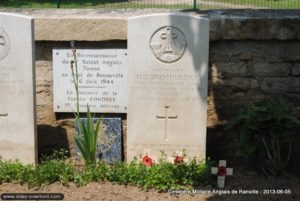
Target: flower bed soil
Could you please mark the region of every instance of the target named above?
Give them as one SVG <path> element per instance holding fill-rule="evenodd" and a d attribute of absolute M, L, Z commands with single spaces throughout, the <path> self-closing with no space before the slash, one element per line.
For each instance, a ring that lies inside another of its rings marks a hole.
<path fill-rule="evenodd" d="M 278 177 L 267 178 L 254 172 L 244 171 L 236 171 L 233 176 L 229 176 L 226 181 L 226 186 L 222 191 L 214 186 L 208 186 L 198 187 L 198 194 L 180 194 L 160 193 L 153 190 L 142 190 L 136 187 L 113 184 L 108 182 L 100 183 L 94 182 L 82 187 L 77 187 L 73 184 L 69 184 L 69 186 L 64 186 L 58 183 L 53 184 L 39 188 L 30 188 L 26 185 L 7 183 L 0 185 L 0 194 L 5 193 L 63 193 L 66 201 L 84 201 L 88 200 L 103 201 L 162 201 L 174 201 L 178 200 L 191 201 L 300 201 L 300 176 L 286 175 Z M 232 195 L 232 190 L 237 190 L 237 195 Z M 205 192 L 216 190 L 214 194 L 205 193 Z M 259 194 L 249 194 L 254 193 L 258 190 Z M 217 193 L 226 193 L 222 195 L 218 195 Z"/>

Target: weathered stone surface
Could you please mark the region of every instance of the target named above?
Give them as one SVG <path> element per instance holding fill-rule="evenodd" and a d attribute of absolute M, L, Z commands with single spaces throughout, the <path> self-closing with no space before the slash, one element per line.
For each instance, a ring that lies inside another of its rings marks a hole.
<path fill-rule="evenodd" d="M 253 58 L 253 52 L 248 51 L 244 51 L 246 52 L 243 52 L 239 55 L 239 59 L 249 61 L 247 60 L 252 60 Z"/>
<path fill-rule="evenodd" d="M 47 18 L 42 19 L 38 18 L 36 20 L 36 30 L 37 40 L 63 41 L 73 40 L 90 41 L 95 41 L 118 40 L 125 40 L 127 37 L 126 33 L 127 29 L 126 19 L 105 19 L 101 18 L 95 19 L 78 19 L 74 18 L 64 19 L 51 19 Z"/>
<path fill-rule="evenodd" d="M 290 82 L 290 78 L 265 78 L 262 83 L 261 86 L 261 87 L 265 92 L 270 93 L 284 93 L 288 91 L 289 90 Z"/>
<path fill-rule="evenodd" d="M 36 86 L 52 86 L 53 80 L 52 65 L 52 61 L 47 61 L 43 60 L 43 61 L 40 60 L 35 62 L 36 68 Z"/>
<path fill-rule="evenodd" d="M 268 76 L 283 77 L 288 76 L 290 72 L 291 64 L 289 63 L 274 63 L 263 62 L 259 63 L 254 63 L 253 66 L 253 70 L 256 76 Z"/>
<path fill-rule="evenodd" d="M 127 150 L 129 162 L 136 157 L 147 155 L 156 161 L 161 157 L 162 150 L 168 159 L 184 149 L 189 159 L 196 157 L 199 159 L 205 158 L 206 152 L 207 89 L 209 28 L 209 23 L 207 19 L 183 14 L 153 14 L 130 19 L 128 33 L 128 64 L 129 68 L 128 79 L 128 85 L 129 89 L 128 96 L 128 128 L 127 139 L 128 145 Z M 147 23 L 146 27 L 142 26 Z"/>
<path fill-rule="evenodd" d="M 300 74 L 300 63 L 295 64 L 292 68 L 292 75 L 297 76 L 299 76 Z"/>
<path fill-rule="evenodd" d="M 236 63 L 231 62 L 229 63 L 217 63 L 213 64 L 217 72 L 219 78 L 220 77 L 235 76 L 247 76 L 248 69 L 246 64 L 242 62 Z"/>
<path fill-rule="evenodd" d="M 300 92 L 300 77 L 296 77 L 298 78 L 293 78 L 292 81 L 291 87 L 291 91 L 296 92 Z"/>
<path fill-rule="evenodd" d="M 220 41 L 216 41 L 210 42 L 210 62 L 216 63 L 220 63 L 224 62 L 229 63 L 235 62 L 237 63 L 241 62 L 240 55 L 244 52 L 248 52 L 252 54 L 252 60 L 246 62 L 250 63 L 266 63 L 264 62 L 273 63 L 295 63 L 299 62 L 300 56 L 300 40 L 288 41 L 273 41 L 275 40 L 267 41 L 262 41 L 248 40 L 236 41 L 228 40 L 230 41 L 222 40 Z"/>
<path fill-rule="evenodd" d="M 255 79 L 250 79 L 250 88 L 253 89 L 257 88 L 258 86 L 259 85 L 257 80 Z"/>
<path fill-rule="evenodd" d="M 134 9 L 125 11 L 123 10 L 88 9 L 84 10 L 78 9 L 50 9 L 46 10 L 42 9 L 20 9 L 16 10 L 12 9 L 0 9 L 6 12 L 15 12 L 32 16 L 36 19 L 36 40 L 55 41 L 67 41 L 71 40 L 86 41 L 125 40 L 127 37 L 127 20 L 129 17 L 152 13 L 173 12 L 177 12 L 163 9 Z M 280 11 L 273 12 L 260 10 L 259 11 L 251 10 L 235 11 L 231 10 L 227 11 L 211 11 L 206 14 L 210 20 L 210 41 L 221 40 L 242 40 L 246 39 L 265 40 L 285 40 L 300 39 L 300 11 L 295 10 L 290 12 Z M 202 16 L 205 14 L 190 13 L 192 15 Z"/>
<path fill-rule="evenodd" d="M 35 94 L 34 51 L 34 35 L 33 30 L 34 20 L 30 17 L 20 15 L 0 13 L 0 87 L 0 155 L 3 159 L 10 160 L 18 160 L 23 163 L 37 163 L 37 138 L 36 133 Z"/>
<path fill-rule="evenodd" d="M 244 78 L 234 77 L 230 79 L 222 80 L 224 81 L 223 85 L 226 87 L 229 87 L 233 89 L 234 90 L 246 90 L 250 88 L 250 84 L 252 79 L 248 78 Z"/>
<path fill-rule="evenodd" d="M 211 89 L 208 96 L 208 101 L 207 105 L 208 103 L 207 109 L 208 109 L 207 113 L 207 117 L 208 127 L 211 127 L 219 124 L 219 116 L 217 110 L 215 96 L 213 91 Z"/>
<path fill-rule="evenodd" d="M 299 118 L 300 118 L 300 107 L 294 107 L 292 113 L 294 115 Z"/>
<path fill-rule="evenodd" d="M 52 100 L 53 95 L 52 82 L 53 84 L 52 67 L 52 62 L 50 61 L 40 60 L 35 62 L 36 70 L 36 94 L 37 116 L 37 123 L 40 124 L 51 124 L 55 122 L 55 115 L 52 108 L 53 108 L 53 98 Z"/>
<path fill-rule="evenodd" d="M 300 27 L 299 23 L 296 21 L 299 21 L 299 18 L 295 16 L 289 16 L 281 17 L 275 16 L 269 13 L 269 16 L 261 17 L 259 13 L 256 17 L 247 15 L 247 11 L 243 17 L 241 14 L 234 14 L 230 15 L 228 11 L 229 16 L 225 14 L 221 15 L 217 15 L 211 14 L 210 16 L 212 27 L 213 27 L 211 36 L 212 36 L 210 40 L 217 40 L 224 39 L 229 40 L 236 39 L 234 40 L 243 39 L 253 39 L 266 40 L 277 39 L 282 40 L 299 39 L 300 35 L 299 31 Z"/>

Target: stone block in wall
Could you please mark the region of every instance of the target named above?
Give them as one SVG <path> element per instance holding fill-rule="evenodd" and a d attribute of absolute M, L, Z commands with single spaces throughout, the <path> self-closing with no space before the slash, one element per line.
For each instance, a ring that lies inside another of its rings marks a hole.
<path fill-rule="evenodd" d="M 292 68 L 292 75 L 295 76 L 299 76 L 300 74 L 300 63 L 295 64 Z"/>
<path fill-rule="evenodd" d="M 297 77 L 292 79 L 291 90 L 293 92 L 300 92 L 300 77 Z"/>
<path fill-rule="evenodd" d="M 255 75 L 258 76 L 265 76 L 272 77 L 270 76 L 280 77 L 284 77 L 289 75 L 292 64 L 290 63 L 276 63 L 262 62 L 258 62 L 253 64 L 253 70 Z"/>
<path fill-rule="evenodd" d="M 225 87 L 229 87 L 233 89 L 234 90 L 247 90 L 251 88 L 256 86 L 257 81 L 256 80 L 251 78 L 246 78 L 234 77 L 229 79 L 223 80 L 224 81 L 223 86 Z"/>
<path fill-rule="evenodd" d="M 263 79 L 261 86 L 262 90 L 268 93 L 284 93 L 288 91 L 289 90 L 290 82 L 290 78 L 286 77 L 284 78 L 267 78 Z"/>
<path fill-rule="evenodd" d="M 217 77 L 221 78 L 226 77 L 238 76 L 240 77 L 247 76 L 249 71 L 247 66 L 246 63 L 242 62 L 233 62 L 229 63 L 215 63 L 211 65 L 213 65 L 213 69 L 215 69 Z"/>
<path fill-rule="evenodd" d="M 241 52 L 239 56 L 239 59 L 243 61 L 245 60 L 246 61 L 252 60 L 253 58 L 253 54 L 254 56 L 253 52 L 249 51 L 244 51 L 246 52 Z"/>
<path fill-rule="evenodd" d="M 294 107 L 292 111 L 292 114 L 296 116 L 298 119 L 300 116 L 300 107 Z"/>
<path fill-rule="evenodd" d="M 49 125 L 53 124 L 56 120 L 55 115 L 53 111 L 53 102 L 52 97 L 53 92 L 52 85 L 53 81 L 52 68 L 52 62 L 50 61 L 36 61 L 35 65 L 36 67 L 36 97 L 37 121 L 38 125 L 42 124 Z"/>
<path fill-rule="evenodd" d="M 53 81 L 52 68 L 52 61 L 37 61 L 35 62 L 36 68 L 36 85 L 39 86 L 52 86 Z"/>
<path fill-rule="evenodd" d="M 212 127 L 219 124 L 219 119 L 216 106 L 215 96 L 213 90 L 210 89 L 209 91 L 207 105 L 208 105 L 207 110 L 207 121 L 208 127 Z"/>

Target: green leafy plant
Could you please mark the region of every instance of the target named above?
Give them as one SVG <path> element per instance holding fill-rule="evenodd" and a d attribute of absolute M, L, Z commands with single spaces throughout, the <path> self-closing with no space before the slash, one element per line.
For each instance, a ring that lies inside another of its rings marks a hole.
<path fill-rule="evenodd" d="M 265 174 L 277 175 L 282 173 L 284 169 L 290 160 L 292 144 L 291 142 L 291 138 L 293 134 L 292 129 L 300 125 L 300 121 L 290 114 L 286 106 L 283 101 L 279 100 L 269 101 L 271 100 L 264 100 L 254 103 L 249 107 L 238 113 L 236 117 L 230 122 L 227 129 L 230 129 L 236 133 L 237 153 L 239 156 L 252 157 L 257 161 Z"/>
<path fill-rule="evenodd" d="M 99 130 L 99 127 L 102 122 L 101 118 L 97 119 L 96 126 L 94 126 L 94 122 L 88 105 L 87 106 L 87 120 L 85 124 L 80 118 L 79 99 L 79 78 L 78 73 L 77 56 L 74 41 L 72 41 L 71 44 L 73 57 L 74 59 L 71 63 L 71 65 L 72 75 L 76 92 L 76 103 L 77 101 L 76 110 L 76 122 L 79 128 L 78 133 L 79 134 L 75 136 L 75 141 L 79 149 L 84 160 L 86 165 L 94 165 L 96 164 L 97 142 Z"/>
<path fill-rule="evenodd" d="M 79 134 L 75 136 L 75 141 L 79 149 L 84 160 L 86 165 L 95 165 L 96 163 L 97 143 L 99 128 L 100 125 L 102 121 L 99 119 L 97 120 L 96 127 L 94 127 L 94 121 L 90 112 L 89 107 L 87 109 L 87 118 L 86 125 L 77 115 L 76 117 L 76 121 L 79 128 Z"/>
<path fill-rule="evenodd" d="M 0 183 L 7 182 L 27 183 L 30 186 L 40 186 L 44 184 L 50 184 L 55 182 L 59 182 L 66 185 L 69 182 L 74 180 L 74 174 L 75 168 L 73 164 L 67 162 L 66 158 L 65 151 L 60 150 L 55 152 L 52 156 L 43 158 L 40 164 L 35 165 L 24 165 L 17 161 L 14 162 L 10 160 L 9 161 L 1 160 L 0 158 Z"/>
<path fill-rule="evenodd" d="M 58 152 L 58 154 L 43 159 L 41 163 L 35 166 L 31 165 L 24 165 L 18 162 L 6 161 L 0 159 L 0 183 L 7 182 L 13 182 L 27 184 L 30 186 L 38 186 L 46 185 L 57 182 L 67 185 L 71 182 L 75 182 L 78 186 L 85 185 L 91 182 L 108 181 L 120 184 L 137 186 L 143 189 L 155 189 L 159 191 L 165 191 L 171 189 L 192 189 L 193 186 L 198 186 L 202 184 L 207 184 L 211 181 L 210 170 L 211 164 L 208 162 L 192 160 L 189 162 L 178 165 L 163 161 L 150 167 L 136 161 L 132 161 L 131 163 L 121 163 L 114 165 L 109 165 L 103 162 L 100 162 L 93 166 L 87 166 L 82 170 L 76 170 L 74 164 L 70 163 L 65 157 L 61 157 L 62 152 Z"/>

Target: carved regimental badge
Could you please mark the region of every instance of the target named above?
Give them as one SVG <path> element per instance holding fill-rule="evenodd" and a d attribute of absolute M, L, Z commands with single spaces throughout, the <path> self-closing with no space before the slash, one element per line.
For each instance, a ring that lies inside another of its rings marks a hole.
<path fill-rule="evenodd" d="M 4 59 L 8 54 L 10 49 L 10 42 L 7 34 L 2 27 L 1 29 L 0 27 L 0 61 Z"/>
<path fill-rule="evenodd" d="M 116 136 L 116 135 L 112 133 L 108 133 L 107 128 L 108 127 L 104 124 L 101 124 L 99 129 L 98 136 L 98 142 L 100 143 L 98 148 L 101 153 L 104 153 L 110 150 L 115 142 Z"/>
<path fill-rule="evenodd" d="M 187 44 L 186 39 L 182 31 L 181 32 L 178 28 L 171 26 L 166 26 L 158 29 L 152 36 L 150 40 L 150 47 L 152 50 L 156 58 L 163 62 L 167 63 L 171 63 L 176 61 L 180 59 L 183 55 L 185 51 Z"/>

